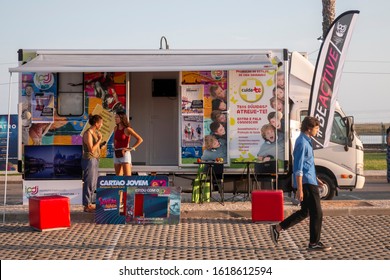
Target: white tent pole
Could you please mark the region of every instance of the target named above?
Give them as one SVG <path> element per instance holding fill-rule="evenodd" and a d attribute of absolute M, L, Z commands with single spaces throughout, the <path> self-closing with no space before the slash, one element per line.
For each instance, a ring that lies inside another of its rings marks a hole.
<path fill-rule="evenodd" d="M 11 99 L 11 92 L 12 72 L 10 72 L 9 87 L 9 93 L 8 108 L 8 112 L 7 131 L 7 135 L 6 154 L 5 175 L 4 197 L 3 217 L 3 223 L 5 223 L 5 217 L 6 201 L 7 189 L 8 175 L 8 171 L 9 151 L 9 142 L 10 134 L 9 136 L 10 130 L 9 131 L 10 125 L 10 119 Z"/>
<path fill-rule="evenodd" d="M 276 163 L 275 184 L 275 189 L 278 190 L 278 159 L 279 161 L 278 154 L 278 147 L 279 141 L 278 134 L 278 130 L 279 129 L 275 128 L 275 142 L 276 140 L 275 150 L 276 154 L 275 155 L 276 161 L 275 165 Z M 274 77 L 275 93 L 275 101 L 276 99 L 275 111 L 276 123 L 277 125 L 279 120 L 278 117 L 278 102 L 279 100 L 277 94 L 277 74 L 278 70 L 276 70 L 275 73 Z M 273 186 L 272 187 L 273 189 Z"/>

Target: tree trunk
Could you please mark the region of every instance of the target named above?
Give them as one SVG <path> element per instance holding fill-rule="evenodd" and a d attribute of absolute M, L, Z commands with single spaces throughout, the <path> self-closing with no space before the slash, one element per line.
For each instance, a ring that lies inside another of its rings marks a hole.
<path fill-rule="evenodd" d="M 323 17 L 323 21 L 322 25 L 323 31 L 322 38 L 324 39 L 331 24 L 334 21 L 335 17 L 335 12 L 336 0 L 322 0 L 322 4 L 323 8 L 322 13 Z"/>

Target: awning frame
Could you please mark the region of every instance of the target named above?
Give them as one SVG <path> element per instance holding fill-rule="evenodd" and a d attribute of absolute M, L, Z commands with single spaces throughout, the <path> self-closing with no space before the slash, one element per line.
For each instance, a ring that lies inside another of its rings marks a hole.
<path fill-rule="evenodd" d="M 10 72 L 36 72 L 40 73 L 45 72 L 59 73 L 64 72 L 156 72 L 179 71 L 201 71 L 224 70 L 273 70 L 278 68 L 272 63 L 273 55 L 273 50 L 36 50 L 37 57 L 22 65 L 9 69 Z"/>

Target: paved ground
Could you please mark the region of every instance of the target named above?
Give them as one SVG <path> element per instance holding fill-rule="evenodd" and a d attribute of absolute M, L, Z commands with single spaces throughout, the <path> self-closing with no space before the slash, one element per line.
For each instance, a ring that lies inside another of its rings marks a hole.
<path fill-rule="evenodd" d="M 282 233 L 279 246 L 274 246 L 269 236 L 269 224 L 252 223 L 250 219 L 244 218 L 185 218 L 177 225 L 99 225 L 92 223 L 73 223 L 69 229 L 43 232 L 35 231 L 25 223 L 12 223 L 0 225 L 0 259 L 5 260 L 157 260 L 316 260 L 320 259 L 341 260 L 390 260 L 390 215 L 376 215 L 372 216 L 325 216 L 323 225 L 322 240 L 334 248 L 329 252 L 311 252 L 307 250 L 308 230 L 308 224 L 307 220 Z"/>
<path fill-rule="evenodd" d="M 307 251 L 308 233 L 308 220 L 282 233 L 279 246 L 274 246 L 269 236 L 269 223 L 253 223 L 251 219 L 251 202 L 229 202 L 224 205 L 215 202 L 202 204 L 182 203 L 181 212 L 181 222 L 176 225 L 98 225 L 94 223 L 94 214 L 84 213 L 80 206 L 71 206 L 71 227 L 67 229 L 39 232 L 30 227 L 28 221 L 28 207 L 21 205 L 0 206 L 5 222 L 0 224 L 0 259 L 5 260 L 123 260 L 256 260 L 264 259 L 271 260 L 309 260 L 316 259 L 347 260 L 357 259 L 364 260 L 390 260 L 390 202 L 386 200 L 370 201 L 323 201 L 324 218 L 322 240 L 334 248 L 329 252 L 311 252 Z M 285 217 L 297 209 L 286 196 L 284 206 Z M 183 201 L 189 200 L 184 195 Z"/>

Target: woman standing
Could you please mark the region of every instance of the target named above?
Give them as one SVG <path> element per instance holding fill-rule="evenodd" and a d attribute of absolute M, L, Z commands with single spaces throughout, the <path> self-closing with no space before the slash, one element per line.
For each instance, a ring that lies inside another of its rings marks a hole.
<path fill-rule="evenodd" d="M 114 130 L 114 147 L 115 151 L 114 162 L 115 171 L 116 175 L 121 176 L 131 176 L 132 172 L 131 167 L 132 167 L 131 156 L 131 151 L 135 151 L 138 146 L 143 142 L 143 139 L 131 128 L 127 117 L 124 112 L 117 112 L 115 116 L 115 120 L 116 126 Z M 131 135 L 137 140 L 134 146 L 130 146 Z"/>
<path fill-rule="evenodd" d="M 102 139 L 102 135 L 99 131 L 103 124 L 103 120 L 101 116 L 97 115 L 91 115 L 89 119 L 90 128 L 85 131 L 83 135 L 83 155 L 82 159 L 83 177 L 83 196 L 82 198 L 85 212 L 93 212 L 95 209 L 95 204 L 92 204 L 92 198 L 97 186 L 98 172 L 100 153 L 100 148 Z"/>

